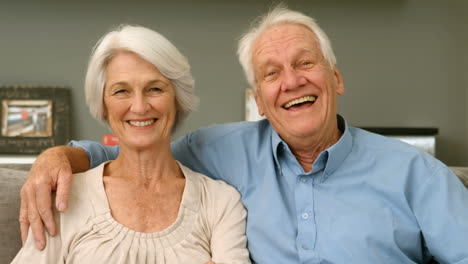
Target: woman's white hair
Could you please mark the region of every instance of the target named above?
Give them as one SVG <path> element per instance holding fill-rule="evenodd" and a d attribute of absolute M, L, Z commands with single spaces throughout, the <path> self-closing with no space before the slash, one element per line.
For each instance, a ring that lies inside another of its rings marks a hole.
<path fill-rule="evenodd" d="M 281 3 L 265 15 L 258 18 L 244 35 L 240 38 L 237 52 L 241 66 L 242 66 L 248 82 L 252 88 L 256 89 L 255 80 L 255 74 L 253 64 L 253 46 L 262 33 L 274 26 L 288 24 L 302 25 L 311 30 L 315 35 L 319 43 L 322 54 L 332 69 L 336 64 L 336 58 L 332 49 L 330 41 L 326 34 L 319 26 L 314 19 L 299 12 L 290 10 Z"/>
<path fill-rule="evenodd" d="M 161 73 L 171 81 L 175 89 L 175 96 L 177 113 L 173 129 L 174 132 L 180 124 L 198 104 L 198 99 L 194 92 L 194 80 L 191 74 L 189 62 L 168 39 L 156 32 L 142 26 L 120 25 L 118 28 L 107 33 L 96 43 L 89 60 L 85 83 L 85 89 L 86 101 L 89 107 L 90 112 L 94 118 L 108 125 L 105 115 L 105 109 L 103 97 L 106 78 L 105 74 L 106 68 L 110 60 L 120 52 L 127 51 L 134 53 L 155 66 Z"/>

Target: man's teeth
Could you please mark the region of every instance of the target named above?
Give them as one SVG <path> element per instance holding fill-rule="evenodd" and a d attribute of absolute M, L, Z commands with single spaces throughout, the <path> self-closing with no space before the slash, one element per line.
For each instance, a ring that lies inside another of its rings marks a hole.
<path fill-rule="evenodd" d="M 299 104 L 306 102 L 315 102 L 316 98 L 315 96 L 305 96 L 291 101 L 284 105 L 284 108 L 288 109 L 290 107 L 294 105 Z"/>
<path fill-rule="evenodd" d="M 152 120 L 142 121 L 129 121 L 130 124 L 134 126 L 142 127 L 144 126 L 148 126 L 154 123 L 155 121 L 155 119 L 150 119 Z"/>

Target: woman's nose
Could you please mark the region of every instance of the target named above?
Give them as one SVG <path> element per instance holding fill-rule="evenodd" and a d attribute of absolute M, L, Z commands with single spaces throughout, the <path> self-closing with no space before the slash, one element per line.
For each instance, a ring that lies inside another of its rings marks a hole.
<path fill-rule="evenodd" d="M 136 113 L 141 114 L 142 114 L 146 113 L 149 109 L 150 107 L 149 102 L 148 102 L 146 97 L 142 95 L 136 95 L 132 100 L 131 112 L 132 111 Z"/>

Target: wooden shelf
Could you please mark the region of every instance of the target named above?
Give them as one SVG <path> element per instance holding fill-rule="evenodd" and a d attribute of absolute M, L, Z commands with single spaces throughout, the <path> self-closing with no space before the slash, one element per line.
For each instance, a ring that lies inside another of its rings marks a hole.
<path fill-rule="evenodd" d="M 0 154 L 0 164 L 33 164 L 37 156 L 35 155 L 16 155 Z"/>

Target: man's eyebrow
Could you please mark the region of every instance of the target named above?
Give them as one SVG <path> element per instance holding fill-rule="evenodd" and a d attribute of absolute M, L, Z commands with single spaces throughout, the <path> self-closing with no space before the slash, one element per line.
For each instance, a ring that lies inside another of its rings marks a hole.
<path fill-rule="evenodd" d="M 260 67 L 261 68 L 263 68 L 269 66 L 273 64 L 273 65 L 277 63 L 278 61 L 279 60 L 274 60 L 276 59 L 269 57 L 271 58 L 268 58 L 262 61 L 259 61 L 258 64 Z"/>
<path fill-rule="evenodd" d="M 296 58 L 301 56 L 302 55 L 306 54 L 310 54 L 314 56 L 315 57 L 313 58 L 318 57 L 318 52 L 316 50 L 308 48 L 304 48 L 302 49 L 298 52 L 297 53 L 294 57 Z"/>

